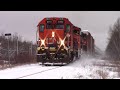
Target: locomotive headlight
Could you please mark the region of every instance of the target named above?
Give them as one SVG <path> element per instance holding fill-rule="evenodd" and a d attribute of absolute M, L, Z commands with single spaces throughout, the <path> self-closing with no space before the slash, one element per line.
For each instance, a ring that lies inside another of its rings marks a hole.
<path fill-rule="evenodd" d="M 56 36 L 55 35 L 55 32 L 52 32 L 52 37 Z"/>
<path fill-rule="evenodd" d="M 41 40 L 41 46 L 44 45 L 45 45 L 44 40 Z"/>
<path fill-rule="evenodd" d="M 40 48 L 40 47 L 38 47 L 37 49 L 39 52 Z"/>
<path fill-rule="evenodd" d="M 61 40 L 61 47 L 63 45 L 64 47 L 64 40 Z"/>
<path fill-rule="evenodd" d="M 62 47 L 61 51 L 62 50 L 64 50 L 64 49 L 68 50 L 68 49 L 65 45 L 65 37 L 63 40 L 60 38 L 59 37 L 60 41 L 60 47 L 58 48 Z"/>

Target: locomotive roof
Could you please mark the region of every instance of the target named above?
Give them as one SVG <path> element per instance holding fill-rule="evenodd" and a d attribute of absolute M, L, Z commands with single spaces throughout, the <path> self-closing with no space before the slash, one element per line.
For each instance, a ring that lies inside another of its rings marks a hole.
<path fill-rule="evenodd" d="M 81 32 L 88 35 L 89 33 L 89 31 L 87 30 L 82 30 Z"/>
<path fill-rule="evenodd" d="M 90 32 L 87 30 L 82 30 L 82 32 Z"/>
<path fill-rule="evenodd" d="M 57 20 L 61 20 L 68 21 L 72 24 L 69 20 L 68 18 L 62 17 L 46 17 L 42 19 L 37 26 L 39 26 L 40 23 L 43 23 L 47 20 L 52 20 L 56 19 Z"/>
<path fill-rule="evenodd" d="M 91 33 L 87 30 L 82 30 L 81 32 L 85 34 L 90 35 L 92 37 Z"/>
<path fill-rule="evenodd" d="M 67 19 L 69 18 L 61 17 L 46 17 L 46 19 Z"/>
<path fill-rule="evenodd" d="M 73 26 L 73 28 L 75 28 L 76 30 L 80 30 L 82 29 L 76 26 Z"/>

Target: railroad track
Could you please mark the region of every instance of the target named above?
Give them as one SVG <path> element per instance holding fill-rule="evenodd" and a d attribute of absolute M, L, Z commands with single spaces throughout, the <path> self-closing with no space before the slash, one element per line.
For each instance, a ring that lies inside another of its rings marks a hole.
<path fill-rule="evenodd" d="M 58 67 L 56 67 L 49 69 L 37 72 L 26 75 L 15 78 L 13 79 L 20 79 L 34 75 L 38 74 L 52 70 L 62 67 L 60 66 Z"/>
<path fill-rule="evenodd" d="M 57 69 L 63 66 L 67 66 L 65 65 L 61 65 L 59 66 L 45 70 L 33 73 L 26 75 L 24 75 L 13 79 L 20 79 L 34 75 L 46 72 L 52 70 Z M 68 65 L 74 62 L 75 61 L 77 60 L 73 60 L 73 61 L 67 64 Z M 50 66 L 52 66 L 51 64 Z M 48 64 L 48 66 L 49 66 L 49 65 Z M 55 65 L 54 64 L 54 66 L 55 66 Z"/>

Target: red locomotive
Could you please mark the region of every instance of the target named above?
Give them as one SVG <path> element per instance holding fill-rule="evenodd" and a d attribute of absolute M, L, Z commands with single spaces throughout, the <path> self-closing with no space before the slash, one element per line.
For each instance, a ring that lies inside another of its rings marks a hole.
<path fill-rule="evenodd" d="M 80 37 L 84 34 L 81 35 L 81 28 L 74 26 L 67 18 L 51 17 L 49 18 L 44 18 L 42 21 L 41 20 L 37 26 L 37 35 L 38 33 L 37 42 L 37 62 L 41 62 L 42 64 L 49 63 L 56 64 L 58 63 L 63 65 L 69 63 L 74 60 L 74 57 L 79 58 L 80 58 L 81 52 L 81 48 L 83 44 L 81 41 L 82 41 L 83 37 Z M 89 38 L 87 42 L 88 44 L 89 42 Z M 90 48 L 89 46 L 88 48 Z"/>
<path fill-rule="evenodd" d="M 81 31 L 81 47 L 82 51 L 86 53 L 86 54 L 90 54 L 93 55 L 94 53 L 94 40 L 90 33 L 86 30 L 82 30 L 84 31 Z"/>

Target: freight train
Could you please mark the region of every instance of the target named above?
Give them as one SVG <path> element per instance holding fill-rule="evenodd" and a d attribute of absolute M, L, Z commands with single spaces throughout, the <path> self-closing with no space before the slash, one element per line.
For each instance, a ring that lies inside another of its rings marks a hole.
<path fill-rule="evenodd" d="M 38 23 L 37 28 L 36 38 L 37 42 L 37 62 L 39 62 L 43 64 L 50 64 L 54 65 L 57 64 L 64 65 L 69 63 L 75 60 L 73 59 L 75 58 L 79 59 L 81 56 L 82 52 L 87 52 L 85 53 L 93 54 L 94 52 L 94 40 L 90 33 L 91 32 L 80 30 L 82 29 L 74 25 L 70 22 L 68 18 L 56 17 L 48 17 L 46 18 L 45 18 Z"/>

